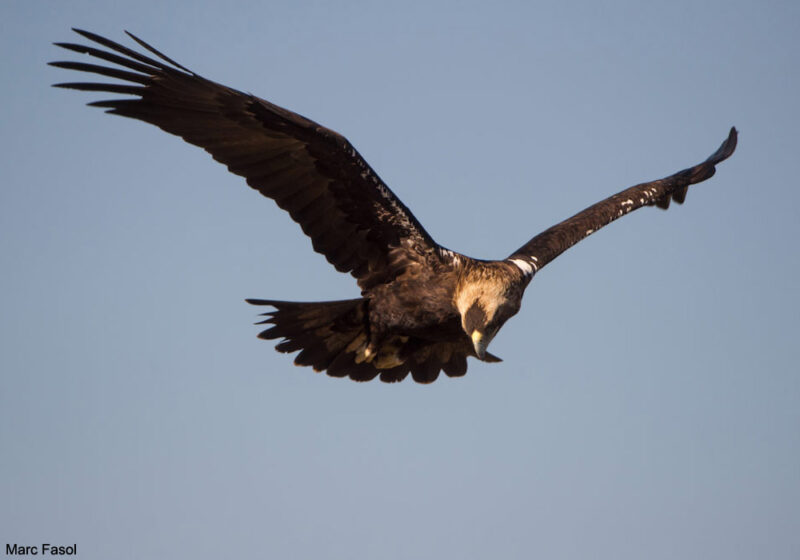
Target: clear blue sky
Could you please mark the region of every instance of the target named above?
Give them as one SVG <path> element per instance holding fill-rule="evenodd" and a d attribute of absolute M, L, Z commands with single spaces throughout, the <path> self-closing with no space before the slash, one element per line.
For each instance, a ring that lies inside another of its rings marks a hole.
<path fill-rule="evenodd" d="M 393 7 L 367 2 L 142 2 L 103 6 L 95 2 L 3 2 L 0 11 L 3 86 L 0 137 L 0 544 L 78 543 L 79 558 L 302 558 L 795 559 L 800 557 L 800 375 L 798 371 L 800 187 L 797 183 L 800 5 L 795 2 L 399 2 Z M 75 77 L 44 63 L 73 56 L 50 43 L 76 40 L 72 25 L 124 41 L 127 28 L 196 72 L 293 109 L 345 134 L 441 244 L 475 257 L 503 257 L 533 235 L 614 191 L 671 173 L 708 157 L 734 124 L 741 130 L 739 149 L 712 180 L 691 189 L 685 206 L 637 211 L 578 245 L 537 275 L 518 314 L 491 345 L 503 364 L 472 363 L 465 379 L 440 379 L 433 386 L 361 384 L 316 375 L 256 338 L 256 311 L 244 297 L 315 300 L 355 297 L 355 282 L 331 268 L 287 216 L 202 152 L 148 125 L 105 115 L 83 104 L 103 97 L 49 88 Z"/>

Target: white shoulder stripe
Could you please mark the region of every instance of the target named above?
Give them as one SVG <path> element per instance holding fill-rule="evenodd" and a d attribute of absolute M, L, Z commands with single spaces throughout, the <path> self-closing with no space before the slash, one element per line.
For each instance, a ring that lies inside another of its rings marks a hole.
<path fill-rule="evenodd" d="M 537 269 L 536 265 L 526 260 L 520 259 L 510 259 L 510 262 L 517 266 L 526 276 L 532 275 Z"/>

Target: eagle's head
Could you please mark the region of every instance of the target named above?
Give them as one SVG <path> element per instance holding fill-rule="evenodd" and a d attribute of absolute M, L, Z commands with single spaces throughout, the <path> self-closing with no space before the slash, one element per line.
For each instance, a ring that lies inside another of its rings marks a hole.
<path fill-rule="evenodd" d="M 488 345 L 506 321 L 519 311 L 524 288 L 519 282 L 517 274 L 510 274 L 503 266 L 491 266 L 499 263 L 481 263 L 463 274 L 456 289 L 454 301 L 461 317 L 462 328 L 472 342 L 476 356 L 481 360 L 485 359 Z"/>

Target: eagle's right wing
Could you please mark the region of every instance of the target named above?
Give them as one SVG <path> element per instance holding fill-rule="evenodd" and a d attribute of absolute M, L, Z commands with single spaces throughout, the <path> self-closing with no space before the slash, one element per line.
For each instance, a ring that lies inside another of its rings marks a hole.
<path fill-rule="evenodd" d="M 55 84 L 64 88 L 115 93 L 133 97 L 91 103 L 112 113 L 145 121 L 204 149 L 232 172 L 245 178 L 248 184 L 286 210 L 312 240 L 313 247 L 341 272 L 350 272 L 364 289 L 388 281 L 407 267 L 446 264 L 453 254 L 438 246 L 410 212 L 343 136 L 304 117 L 259 98 L 205 79 L 175 62 L 132 35 L 133 39 L 160 59 L 154 59 L 90 32 L 74 31 L 109 50 L 71 43 L 55 43 L 61 47 L 109 62 L 123 68 L 68 61 L 50 63 L 56 67 L 104 76 L 122 81 L 117 83 L 76 82 Z"/>
<path fill-rule="evenodd" d="M 726 159 L 734 152 L 737 142 L 737 132 L 735 128 L 731 128 L 729 135 L 717 151 L 706 160 L 699 164 L 662 179 L 633 186 L 589 207 L 573 216 L 537 235 L 506 259 L 517 266 L 529 277 L 570 247 L 611 222 L 632 211 L 647 205 L 654 205 L 666 210 L 672 200 L 679 204 L 683 203 L 689 186 L 703 181 L 714 175 L 716 165 Z"/>

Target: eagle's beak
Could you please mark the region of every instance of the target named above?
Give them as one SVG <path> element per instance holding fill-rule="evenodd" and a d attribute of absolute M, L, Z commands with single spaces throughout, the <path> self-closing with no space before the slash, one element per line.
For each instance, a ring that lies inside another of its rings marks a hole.
<path fill-rule="evenodd" d="M 471 337 L 476 355 L 481 360 L 485 359 L 486 349 L 488 345 L 488 340 L 484 336 L 482 332 L 476 330 L 472 333 Z"/>

